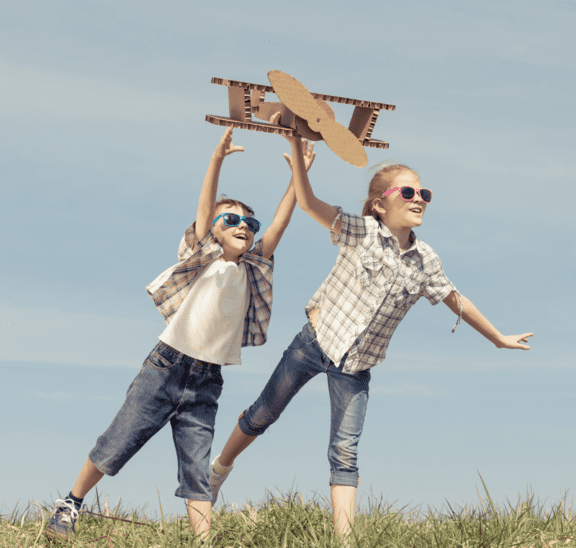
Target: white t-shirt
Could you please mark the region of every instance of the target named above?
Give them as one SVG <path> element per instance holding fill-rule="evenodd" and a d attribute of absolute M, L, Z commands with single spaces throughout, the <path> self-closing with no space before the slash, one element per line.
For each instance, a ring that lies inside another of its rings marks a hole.
<path fill-rule="evenodd" d="M 160 340 L 188 356 L 208 362 L 223 365 L 241 364 L 240 355 L 244 323 L 250 300 L 250 293 L 245 264 L 241 262 L 237 265 L 233 262 L 217 259 L 208 265 L 197 277 L 180 307 L 173 318 L 159 337 Z"/>

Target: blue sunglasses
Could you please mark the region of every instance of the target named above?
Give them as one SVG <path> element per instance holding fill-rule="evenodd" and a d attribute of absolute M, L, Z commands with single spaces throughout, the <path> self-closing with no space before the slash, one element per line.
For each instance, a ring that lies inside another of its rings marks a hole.
<path fill-rule="evenodd" d="M 261 223 L 255 219 L 250 217 L 240 216 L 234 213 L 225 213 L 219 215 L 213 222 L 213 227 L 220 217 L 223 217 L 224 222 L 227 226 L 232 227 L 236 227 L 240 225 L 241 221 L 245 222 L 249 230 L 255 234 L 260 230 Z"/>

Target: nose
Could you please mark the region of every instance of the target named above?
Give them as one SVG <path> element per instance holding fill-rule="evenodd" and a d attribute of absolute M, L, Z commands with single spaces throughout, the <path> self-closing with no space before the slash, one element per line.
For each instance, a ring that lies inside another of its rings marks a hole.
<path fill-rule="evenodd" d="M 425 205 L 426 203 L 421 197 L 419 191 L 421 189 L 418 189 L 415 193 L 413 200 L 411 201 L 416 202 L 417 202 L 421 205 Z"/>
<path fill-rule="evenodd" d="M 248 238 L 251 233 L 251 232 L 248 226 L 245 221 L 246 220 L 241 220 L 241 221 L 237 228 L 241 230 L 245 233 Z"/>

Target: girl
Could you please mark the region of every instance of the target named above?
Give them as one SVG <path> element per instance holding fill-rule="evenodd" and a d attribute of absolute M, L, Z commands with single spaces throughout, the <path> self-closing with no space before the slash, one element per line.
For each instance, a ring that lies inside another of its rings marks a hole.
<path fill-rule="evenodd" d="M 292 180 L 278 208 L 272 224 L 253 248 L 254 237 L 261 227 L 252 210 L 241 202 L 228 199 L 215 200 L 220 170 L 225 156 L 245 149 L 232 145 L 232 128 L 227 128 L 213 155 L 201 191 L 196 220 L 187 230 L 179 246 L 177 263 L 162 274 L 146 288 L 168 325 L 128 390 L 125 402 L 105 433 L 98 439 L 67 498 L 56 500 L 57 506 L 46 529 L 48 535 L 66 540 L 74 534 L 74 528 L 83 499 L 105 474 L 113 477 L 154 434 L 170 422 L 177 454 L 179 486 L 175 495 L 186 500 L 192 531 L 205 539 L 210 525 L 212 496 L 208 479 L 209 460 L 219 397 L 223 388 L 222 366 L 240 363 L 240 347 L 264 345 L 271 312 L 273 254 L 289 222 L 296 203 Z M 312 146 L 306 155 L 308 169 L 313 161 Z"/>
<path fill-rule="evenodd" d="M 426 208 L 432 199 L 432 191 L 422 188 L 418 174 L 406 166 L 397 164 L 384 167 L 372 179 L 361 217 L 347 213 L 320 200 L 313 194 L 304 166 L 300 137 L 286 138 L 291 142 L 293 163 L 288 155 L 284 155 L 293 169 L 297 201 L 300 207 L 329 231 L 332 243 L 341 247 L 335 266 L 305 307 L 309 320 L 287 349 L 257 401 L 240 415 L 239 421 L 220 455 L 215 458 L 210 467 L 210 481 L 214 505 L 220 487 L 232 469 L 235 458 L 273 423 L 304 384 L 320 372 L 327 374 L 331 406 L 331 428 L 328 455 L 331 471 L 330 483 L 334 526 L 337 534 L 347 536 L 354 519 L 356 492 L 358 486 L 357 449 L 367 407 L 370 369 L 384 359 L 391 336 L 409 309 L 423 295 L 434 305 L 442 301 L 459 317 L 453 332 L 461 318 L 500 348 L 529 349 L 525 344 L 533 333 L 511 336 L 501 335 L 465 297 L 460 295 L 443 271 L 439 258 L 431 247 L 417 239 L 411 228 L 420 226 Z"/>

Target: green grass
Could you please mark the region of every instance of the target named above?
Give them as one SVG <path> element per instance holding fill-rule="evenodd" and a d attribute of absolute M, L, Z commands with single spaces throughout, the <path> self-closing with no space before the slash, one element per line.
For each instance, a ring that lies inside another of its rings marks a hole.
<path fill-rule="evenodd" d="M 431 511 L 423 519 L 411 510 L 405 513 L 380 503 L 374 507 L 370 500 L 368 512 L 357 512 L 350 541 L 350 547 L 375 548 L 379 547 L 402 548 L 505 548 L 512 547 L 557 548 L 564 546 L 576 548 L 576 517 L 572 513 L 572 503 L 566 515 L 564 498 L 551 513 L 542 514 L 542 508 L 533 507 L 533 496 L 513 507 L 508 502 L 508 511 L 502 511 L 494 505 L 485 486 L 488 502 L 480 501 L 480 508 L 465 507 L 457 513 L 452 510 L 446 515 Z M 330 506 L 326 500 L 322 506 L 316 500 L 305 504 L 300 494 L 269 498 L 257 508 L 250 502 L 240 512 L 225 507 L 214 512 L 210 538 L 214 547 L 303 548 L 340 548 L 340 541 L 334 535 Z M 160 503 L 161 520 L 150 519 L 145 516 L 145 510 L 122 510 L 120 499 L 111 511 L 107 501 L 98 496 L 90 508 L 84 505 L 77 523 L 75 538 L 66 546 L 100 548 L 157 548 L 195 547 L 199 544 L 190 530 L 187 514 L 164 517 Z M 65 546 L 62 542 L 49 539 L 43 533 L 53 507 L 51 502 L 47 504 L 33 503 L 20 511 L 17 505 L 10 515 L 0 515 L 0 548 Z"/>

